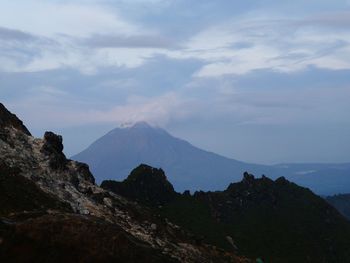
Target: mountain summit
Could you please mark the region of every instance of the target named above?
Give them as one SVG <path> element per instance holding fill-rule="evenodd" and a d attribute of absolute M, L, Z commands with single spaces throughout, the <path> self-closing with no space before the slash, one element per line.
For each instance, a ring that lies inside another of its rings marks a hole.
<path fill-rule="evenodd" d="M 98 182 L 110 179 L 115 179 L 120 180 L 126 178 L 132 169 L 142 163 L 150 165 L 154 167 L 160 167 L 165 170 L 170 180 L 173 182 L 175 189 L 179 191 L 200 189 L 204 190 L 223 189 L 230 182 L 239 180 L 242 173 L 247 170 L 260 174 L 269 171 L 268 166 L 249 164 L 231 159 L 206 151 L 200 149 L 181 139 L 174 137 L 163 129 L 152 126 L 145 122 L 138 122 L 132 126 L 124 128 L 117 128 L 111 131 L 96 141 L 85 150 L 71 158 L 88 163 Z"/>
<path fill-rule="evenodd" d="M 75 160 L 88 163 L 99 184 L 104 180 L 124 180 L 132 169 L 142 163 L 155 167 L 160 167 L 164 170 L 177 191 L 192 190 L 224 190 L 227 185 L 232 182 L 239 182 L 241 173 L 248 171 L 259 176 L 263 174 L 267 175 L 273 179 L 283 176 L 298 184 L 311 189 L 318 194 L 327 195 L 350 192 L 350 164 L 295 164 L 261 165 L 243 162 L 221 156 L 217 154 L 200 149 L 181 139 L 174 137 L 165 130 L 151 125 L 145 122 L 140 122 L 114 129 L 90 145 L 87 149 L 71 158 Z"/>

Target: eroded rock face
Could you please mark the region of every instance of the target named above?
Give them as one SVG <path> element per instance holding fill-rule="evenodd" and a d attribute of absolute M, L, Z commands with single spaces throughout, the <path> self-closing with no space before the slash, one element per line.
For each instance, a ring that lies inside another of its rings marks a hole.
<path fill-rule="evenodd" d="M 7 198 L 8 206 L 0 206 L 0 262 L 15 262 L 27 259 L 32 262 L 45 262 L 51 252 L 52 262 L 109 262 L 113 261 L 126 262 L 247 262 L 246 260 L 204 244 L 199 244 L 178 227 L 171 223 L 162 219 L 151 210 L 116 194 L 101 188 L 94 183 L 94 179 L 87 165 L 67 159 L 62 152 L 63 146 L 61 137 L 50 132 L 46 132 L 43 139 L 33 138 L 15 117 L 2 109 L 0 133 L 0 164 L 2 168 L 0 172 L 0 188 L 4 187 L 9 191 L 1 193 Z M 173 191 L 172 187 L 166 184 L 165 193 L 169 193 Z M 70 254 L 76 249 L 77 255 Z M 164 183 L 164 175 L 159 182 Z M 21 255 L 28 255 L 24 259 Z"/>

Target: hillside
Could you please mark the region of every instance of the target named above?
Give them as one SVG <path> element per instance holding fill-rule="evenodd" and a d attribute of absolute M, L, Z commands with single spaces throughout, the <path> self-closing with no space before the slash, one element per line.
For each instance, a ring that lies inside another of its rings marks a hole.
<path fill-rule="evenodd" d="M 43 139 L 33 138 L 19 119 L 0 104 L 0 262 L 141 262 L 251 262 L 244 258 L 203 243 L 199 243 L 187 232 L 154 214 L 152 210 L 127 199 L 98 187 L 87 165 L 67 159 L 63 153 L 62 137 L 51 132 L 46 132 Z"/>
<path fill-rule="evenodd" d="M 196 235 L 197 239 L 254 258 L 260 257 L 265 258 L 266 262 L 350 262 L 350 223 L 337 212 L 332 206 L 309 190 L 288 181 L 282 177 L 274 181 L 266 177 L 256 179 L 253 175 L 245 173 L 242 181 L 230 184 L 225 191 L 209 192 L 196 192 L 191 196 L 188 191 L 180 195 L 170 189 L 166 191 L 162 186 L 168 185 L 166 178 L 161 170 L 155 169 L 145 165 L 139 165 L 124 182 L 104 181 L 101 186 L 106 189 L 152 207 L 155 212 L 172 221 Z M 160 204 L 157 198 L 154 203 L 148 196 L 155 192 L 159 193 L 163 191 L 171 197 Z M 161 176 L 146 193 L 141 183 L 147 177 L 151 181 L 157 174 Z M 127 189 L 133 189 L 129 193 Z"/>

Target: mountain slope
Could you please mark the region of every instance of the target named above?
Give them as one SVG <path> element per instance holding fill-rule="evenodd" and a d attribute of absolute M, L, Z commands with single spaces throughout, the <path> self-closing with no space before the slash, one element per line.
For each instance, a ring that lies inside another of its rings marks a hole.
<path fill-rule="evenodd" d="M 239 175 L 247 170 L 254 171 L 259 171 L 258 173 L 268 172 L 270 168 L 268 166 L 249 164 L 223 157 L 219 155 L 199 149 L 185 141 L 174 137 L 162 129 L 152 127 L 146 123 L 138 123 L 133 126 L 128 128 L 118 128 L 113 130 L 99 139 L 84 151 L 72 157 L 72 159 L 88 163 L 98 182 L 108 179 L 124 179 L 132 169 L 141 163 L 145 163 L 155 167 L 162 167 L 165 171 L 177 190 L 181 191 L 189 189 L 192 190 L 201 189 L 205 190 L 214 189 L 223 189 L 230 182 L 239 180 Z"/>
<path fill-rule="evenodd" d="M 204 243 L 198 243 L 186 232 L 170 222 L 160 218 L 148 208 L 98 187 L 87 165 L 67 159 L 63 153 L 62 137 L 51 132 L 46 132 L 43 139 L 33 138 L 17 117 L 9 112 L 0 103 L 0 233 L 0 262 L 209 262 L 250 262 L 231 253 L 220 250 Z"/>
<path fill-rule="evenodd" d="M 338 195 L 330 196 L 325 199 L 333 206 L 342 214 L 349 220 L 350 220 L 350 194 L 340 194 Z"/>
<path fill-rule="evenodd" d="M 192 197 L 189 193 L 179 194 L 173 193 L 173 198 L 159 206 L 158 202 L 151 202 L 147 199 L 149 195 L 139 183 L 147 176 L 149 181 L 162 171 L 141 165 L 132 172 L 129 178 L 121 182 L 103 182 L 102 187 L 142 203 L 148 204 L 158 213 L 195 234 L 200 239 L 220 247 L 247 255 L 253 258 L 262 257 L 268 262 L 350 262 L 350 223 L 323 199 L 314 194 L 309 190 L 298 186 L 282 177 L 274 181 L 266 177 L 256 179 L 251 175 L 245 172 L 243 180 L 237 183 L 230 184 L 226 190 L 214 192 L 196 192 Z M 161 192 L 160 184 L 153 182 L 155 187 L 148 190 Z M 126 189 L 133 189 L 127 193 Z"/>
<path fill-rule="evenodd" d="M 93 143 L 87 149 L 72 157 L 72 159 L 88 163 L 98 182 L 109 179 L 123 180 L 132 169 L 141 163 L 145 163 L 155 167 L 160 167 L 166 171 L 167 175 L 174 185 L 175 189 L 179 191 L 190 190 L 223 190 L 229 183 L 240 180 L 240 175 L 246 170 L 259 176 L 265 174 L 274 179 L 283 176 L 294 182 L 311 189 L 318 194 L 327 195 L 344 192 L 350 192 L 350 164 L 284 164 L 268 166 L 242 162 L 202 150 L 185 141 L 172 136 L 164 130 L 141 122 L 127 128 L 118 128 L 113 130 Z"/>

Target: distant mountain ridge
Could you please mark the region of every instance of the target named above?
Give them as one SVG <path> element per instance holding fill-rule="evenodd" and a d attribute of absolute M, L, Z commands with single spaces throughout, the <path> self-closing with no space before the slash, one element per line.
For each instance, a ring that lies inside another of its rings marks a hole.
<path fill-rule="evenodd" d="M 248 163 L 232 159 L 197 148 L 186 141 L 172 136 L 166 130 L 152 126 L 145 122 L 141 122 L 121 128 L 114 129 L 91 144 L 87 149 L 71 158 L 75 160 L 88 163 L 98 183 L 107 179 L 120 180 L 125 179 L 132 169 L 142 163 L 163 168 L 177 191 L 192 190 L 223 190 L 231 182 L 240 180 L 240 176 L 243 172 L 248 171 L 258 176 L 264 174 L 272 178 L 283 176 L 294 182 L 311 189 L 320 195 L 329 195 L 350 192 L 350 164 L 290 164 L 264 165 Z"/>

